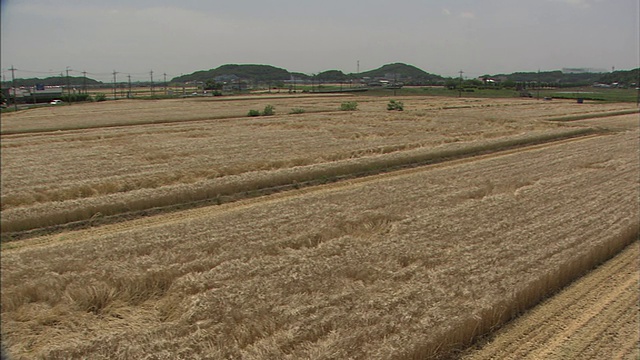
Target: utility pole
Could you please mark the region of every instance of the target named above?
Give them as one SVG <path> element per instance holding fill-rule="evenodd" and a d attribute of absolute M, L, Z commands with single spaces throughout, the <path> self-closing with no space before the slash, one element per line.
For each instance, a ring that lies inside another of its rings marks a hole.
<path fill-rule="evenodd" d="M 540 98 L 540 85 L 541 87 L 540 80 L 540 69 L 538 69 L 537 78 L 537 100 L 541 99 Z"/>
<path fill-rule="evenodd" d="M 397 84 L 397 73 L 394 73 L 394 83 L 393 85 L 394 97 L 396 96 Z"/>
<path fill-rule="evenodd" d="M 15 80 L 14 71 L 16 70 L 13 65 L 12 65 L 10 69 L 12 74 L 12 84 L 13 92 L 14 110 L 16 111 L 18 110 L 17 105 L 16 97 L 17 97 L 16 93 Z"/>
<path fill-rule="evenodd" d="M 640 107 L 640 71 L 638 71 L 637 79 L 636 83 L 637 95 L 637 107 Z"/>
<path fill-rule="evenodd" d="M 69 74 L 69 66 L 67 66 L 66 69 L 66 73 L 67 91 L 69 103 L 71 105 L 72 100 L 71 97 L 71 92 Z"/>
<path fill-rule="evenodd" d="M 166 75 L 168 74 L 164 73 L 163 72 L 164 78 L 164 91 L 166 97 L 167 94 L 167 88 Z"/>
<path fill-rule="evenodd" d="M 116 75 L 117 73 L 114 69 L 113 74 L 113 88 L 114 100 L 118 99 L 117 98 L 116 79 Z"/>
<path fill-rule="evenodd" d="M 153 75 L 153 70 L 150 71 L 151 87 L 151 96 L 154 96 L 154 92 Z"/>
<path fill-rule="evenodd" d="M 86 81 L 87 79 L 86 75 L 86 71 L 81 72 L 83 73 L 83 93 L 86 94 L 87 94 Z"/>
<path fill-rule="evenodd" d="M 127 98 L 131 98 L 131 76 L 132 75 L 128 74 L 128 91 Z"/>
<path fill-rule="evenodd" d="M 459 80 L 459 97 L 461 97 L 462 89 L 462 85 L 463 79 L 462 74 L 464 73 L 461 69 L 459 72 L 460 75 Z"/>

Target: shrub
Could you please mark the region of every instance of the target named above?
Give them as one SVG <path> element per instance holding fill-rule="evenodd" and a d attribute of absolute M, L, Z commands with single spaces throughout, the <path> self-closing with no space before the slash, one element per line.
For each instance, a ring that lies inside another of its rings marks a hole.
<path fill-rule="evenodd" d="M 262 115 L 266 116 L 270 116 L 275 114 L 275 108 L 271 105 L 266 105 L 264 109 Z"/>
<path fill-rule="evenodd" d="M 260 111 L 256 110 L 252 110 L 254 109 L 250 110 L 249 109 L 248 116 L 252 117 L 259 116 L 260 116 Z"/>
<path fill-rule="evenodd" d="M 291 108 L 290 114 L 300 114 L 305 113 L 305 110 L 301 108 L 293 108 L 292 110 Z"/>
<path fill-rule="evenodd" d="M 387 105 L 387 110 L 392 111 L 394 110 L 399 111 L 403 111 L 403 103 L 399 101 L 392 100 L 391 99 Z"/>
<path fill-rule="evenodd" d="M 103 93 L 97 93 L 96 95 L 95 93 L 94 100 L 97 102 L 106 101 L 106 95 Z"/>
<path fill-rule="evenodd" d="M 67 102 L 71 102 L 90 101 L 92 97 L 88 94 L 65 94 L 60 97 L 62 101 Z"/>
<path fill-rule="evenodd" d="M 340 110 L 343 111 L 353 111 L 357 110 L 357 102 L 343 102 L 341 105 Z"/>

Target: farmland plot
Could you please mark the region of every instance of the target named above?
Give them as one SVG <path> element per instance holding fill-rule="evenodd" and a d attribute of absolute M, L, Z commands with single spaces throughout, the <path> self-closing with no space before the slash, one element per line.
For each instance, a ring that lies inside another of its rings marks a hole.
<path fill-rule="evenodd" d="M 566 123 L 540 121 L 560 116 L 628 110 L 628 105 L 600 105 L 532 102 L 521 100 L 453 100 L 408 98 L 406 112 L 384 112 L 386 99 L 358 97 L 360 111 L 290 114 L 256 118 L 215 119 L 217 113 L 227 116 L 270 102 L 287 102 L 287 106 L 320 109 L 337 108 L 344 97 L 302 98 L 296 99 L 264 99 L 248 103 L 244 101 L 145 102 L 134 112 L 131 102 L 80 105 L 10 114 L 2 118 L 3 131 L 13 130 L 25 132 L 2 137 L 2 233 L 18 231 L 79 221 L 86 221 L 120 213 L 206 200 L 222 201 L 224 196 L 233 196 L 258 189 L 297 184 L 318 179 L 328 179 L 390 166 L 494 149 L 587 133 L 589 126 Z M 56 126 L 81 130 L 35 133 Z M 143 122 L 136 126 L 104 127 L 116 124 L 130 125 Z M 169 123 L 148 124 L 156 120 Z"/>
<path fill-rule="evenodd" d="M 638 237 L 638 129 L 575 140 L 510 153 L 414 169 L 212 207 L 208 207 L 4 244 L 2 260 L 2 297 L 3 339 L 16 358 L 138 358 L 143 357 L 281 359 L 394 359 L 423 358 L 442 354 L 501 323 L 612 255 Z"/>
<path fill-rule="evenodd" d="M 190 99 L 145 101 L 135 100 L 125 100 L 57 107 L 38 108 L 20 112 L 3 114 L 0 133 L 4 135 L 24 133 L 134 125 L 193 121 L 245 117 L 250 109 L 261 110 L 267 105 L 273 105 L 277 115 L 289 114 L 295 109 L 302 109 L 307 113 L 330 112 L 338 110 L 342 102 L 357 102 L 360 112 L 375 112 L 379 115 L 386 107 L 387 98 L 327 94 L 321 95 L 230 97 L 207 99 Z M 629 110 L 631 105 L 614 103 L 608 104 L 585 103 L 578 106 L 567 106 L 567 101 L 558 101 L 541 103 L 529 100 L 499 99 L 472 99 L 404 97 L 397 99 L 405 102 L 406 110 L 415 111 L 422 115 L 426 115 L 425 111 L 472 109 L 490 107 L 500 113 L 499 117 L 511 121 L 515 110 L 518 114 L 530 119 L 569 117 L 612 111 Z"/>

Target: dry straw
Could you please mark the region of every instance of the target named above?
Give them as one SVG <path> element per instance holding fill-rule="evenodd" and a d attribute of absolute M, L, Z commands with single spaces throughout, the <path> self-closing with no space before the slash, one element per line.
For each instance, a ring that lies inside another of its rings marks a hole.
<path fill-rule="evenodd" d="M 6 244 L 2 256 L 2 297 L 3 339 L 14 356 L 57 358 L 141 358 L 145 357 L 238 358 L 255 359 L 292 358 L 416 359 L 452 356 L 455 351 L 531 306 L 638 239 L 638 134 L 636 130 L 544 146 L 504 155 L 405 172 L 302 192 L 154 217 L 142 222 L 131 222 Z"/>

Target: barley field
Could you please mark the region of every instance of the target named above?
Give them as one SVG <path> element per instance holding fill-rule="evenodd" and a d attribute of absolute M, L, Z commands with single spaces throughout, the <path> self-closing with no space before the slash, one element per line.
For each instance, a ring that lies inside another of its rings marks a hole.
<path fill-rule="evenodd" d="M 343 99 L 303 99 L 333 110 L 255 118 L 220 118 L 125 126 L 126 110 L 113 128 L 83 126 L 80 114 L 73 122 L 74 130 L 50 133 L 44 124 L 23 124 L 25 131 L 2 136 L 2 221 L 19 221 L 18 211 L 40 211 L 45 218 L 55 209 L 113 196 L 121 212 L 149 199 L 141 194 L 164 192 L 179 202 L 186 198 L 171 191 L 203 182 L 225 179 L 230 187 L 259 174 L 269 185 L 280 171 L 327 176 L 317 171 L 344 161 L 352 168 L 415 162 L 433 156 L 445 157 L 445 161 L 225 203 L 144 217 L 82 229 L 71 229 L 2 243 L 1 271 L 2 340 L 13 359 L 126 359 L 137 358 L 210 359 L 411 359 L 452 358 L 476 339 L 513 318 L 638 240 L 640 144 L 637 114 L 604 116 L 629 110 L 629 105 L 538 102 L 527 100 L 404 99 L 405 112 L 390 113 L 383 110 L 388 99 L 360 98 L 356 112 L 336 111 Z M 472 148 L 474 157 L 453 156 Z M 513 141 L 506 149 L 495 144 Z M 70 106 L 63 111 L 83 112 Z M 291 108 L 301 106 L 288 98 Z M 544 141 L 522 140 L 542 137 Z"/>
<path fill-rule="evenodd" d="M 564 117 L 597 116 L 635 110 L 627 104 L 575 104 L 567 102 L 535 102 L 530 100 L 402 98 L 407 105 L 404 112 L 385 112 L 387 99 L 372 97 L 332 96 L 295 98 L 267 96 L 229 100 L 205 99 L 149 101 L 120 101 L 35 109 L 2 115 L 1 220 L 3 234 L 83 221 L 88 222 L 109 216 L 201 201 L 218 203 L 247 196 L 249 192 L 286 186 L 297 187 L 307 182 L 332 181 L 341 177 L 386 170 L 390 167 L 408 165 L 586 134 L 597 131 L 598 125 L 579 125 L 577 121 L 553 121 Z M 276 115 L 251 118 L 246 116 L 249 109 L 261 109 L 269 103 L 276 107 Z M 338 111 L 342 101 L 358 101 L 358 111 Z M 307 111 L 301 114 L 290 114 L 295 108 Z"/>

